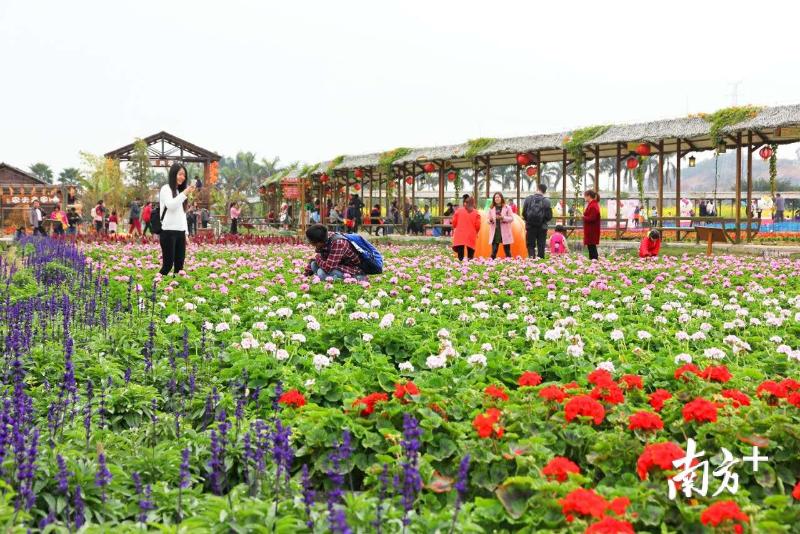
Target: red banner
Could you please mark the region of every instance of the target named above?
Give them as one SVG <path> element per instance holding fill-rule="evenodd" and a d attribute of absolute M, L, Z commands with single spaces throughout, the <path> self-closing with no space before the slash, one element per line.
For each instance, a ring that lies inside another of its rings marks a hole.
<path fill-rule="evenodd" d="M 283 193 L 283 197 L 288 200 L 298 200 L 301 198 L 300 191 L 300 180 L 296 178 L 284 178 L 281 182 Z"/>

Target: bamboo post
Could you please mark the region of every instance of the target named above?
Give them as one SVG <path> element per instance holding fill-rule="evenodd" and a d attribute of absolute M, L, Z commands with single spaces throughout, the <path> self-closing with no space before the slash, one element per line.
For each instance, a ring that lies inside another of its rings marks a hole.
<path fill-rule="evenodd" d="M 567 152 L 565 148 L 562 151 L 562 211 L 564 218 L 564 223 L 567 224 L 567 219 L 566 219 L 568 211 L 567 204 Z"/>
<path fill-rule="evenodd" d="M 657 204 L 658 220 L 660 221 L 660 225 L 663 226 L 665 217 L 664 213 L 664 145 L 663 140 L 660 140 L 658 147 L 659 160 L 658 165 L 658 195 Z"/>
<path fill-rule="evenodd" d="M 677 144 L 676 148 L 677 150 L 676 173 L 676 216 L 680 217 L 681 195 L 681 162 L 682 154 L 681 150 L 682 146 L 681 139 L 677 139 Z M 681 235 L 680 231 L 676 231 L 676 237 L 677 241 L 681 241 Z M 676 224 L 680 225 L 680 219 L 678 219 Z"/>
<path fill-rule="evenodd" d="M 521 186 L 520 182 L 521 178 L 521 167 L 517 163 L 516 168 L 516 203 L 518 211 L 521 211 L 520 204 L 521 198 Z"/>
<path fill-rule="evenodd" d="M 735 185 L 736 189 L 735 196 L 735 242 L 738 244 L 741 240 L 741 190 L 742 168 L 742 160 L 741 131 L 737 135 L 736 160 L 736 178 Z"/>
<path fill-rule="evenodd" d="M 752 168 L 753 158 L 753 148 L 752 131 L 748 131 L 747 136 L 748 147 L 747 160 L 747 229 L 746 235 L 748 243 L 752 241 L 753 232 L 752 227 L 754 211 L 752 205 L 753 181 Z"/>
<path fill-rule="evenodd" d="M 594 180 L 594 190 L 599 193 L 600 187 L 599 183 L 600 163 L 600 149 L 599 145 L 595 145 L 595 151 L 594 149 L 595 156 L 594 169 L 595 167 Z"/>
<path fill-rule="evenodd" d="M 489 199 L 491 194 L 490 192 L 491 182 L 491 171 L 490 158 L 491 157 L 487 156 L 485 162 L 486 160 L 486 199 Z"/>
<path fill-rule="evenodd" d="M 622 157 L 621 152 L 621 144 L 617 142 L 616 161 L 616 204 L 615 208 L 616 214 L 616 223 L 615 234 L 617 239 L 620 239 L 621 212 L 620 208 L 621 184 L 621 161 Z"/>

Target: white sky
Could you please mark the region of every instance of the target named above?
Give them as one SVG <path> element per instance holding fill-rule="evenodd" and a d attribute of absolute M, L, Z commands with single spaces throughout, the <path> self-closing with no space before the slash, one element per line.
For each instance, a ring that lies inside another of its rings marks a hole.
<path fill-rule="evenodd" d="M 678 1 L 655 3 L 623 1 L 373 1 L 160 1 L 0 0 L 0 160 L 22 167 L 44 160 L 56 171 L 79 164 L 79 149 L 100 154 L 162 129 L 228 156 L 241 149 L 289 160 L 318 161 L 344 153 L 354 154 L 410 146 L 454 143 L 480 136 L 500 137 L 557 131 L 598 123 L 627 122 L 682 116 L 688 112 L 711 111 L 732 104 L 733 82 L 739 81 L 738 104 L 787 104 L 800 102 L 800 67 L 796 31 L 800 2 Z"/>

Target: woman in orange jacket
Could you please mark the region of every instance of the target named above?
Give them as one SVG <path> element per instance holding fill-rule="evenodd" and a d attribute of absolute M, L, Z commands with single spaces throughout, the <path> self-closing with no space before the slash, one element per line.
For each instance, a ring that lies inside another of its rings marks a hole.
<path fill-rule="evenodd" d="M 639 258 L 657 257 L 659 253 L 661 244 L 661 238 L 660 233 L 656 230 L 651 230 L 648 234 L 642 241 L 640 245 L 639 254 Z"/>
<path fill-rule="evenodd" d="M 481 220 L 480 215 L 474 207 L 474 199 L 468 196 L 463 202 L 463 206 L 457 210 L 453 216 L 452 222 L 453 234 L 453 249 L 457 254 L 460 261 L 464 259 L 465 255 L 471 260 L 474 256 L 477 240 L 477 236 L 481 226 Z"/>

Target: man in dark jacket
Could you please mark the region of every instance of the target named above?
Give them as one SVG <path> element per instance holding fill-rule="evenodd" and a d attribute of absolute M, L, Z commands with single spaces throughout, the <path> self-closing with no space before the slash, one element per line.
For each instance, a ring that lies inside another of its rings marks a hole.
<path fill-rule="evenodd" d="M 548 187 L 543 183 L 539 183 L 537 187 L 538 192 L 526 198 L 523 205 L 522 217 L 526 225 L 526 242 L 529 258 L 544 258 L 547 238 L 547 224 L 552 218 L 552 209 L 550 201 L 544 195 Z"/>

